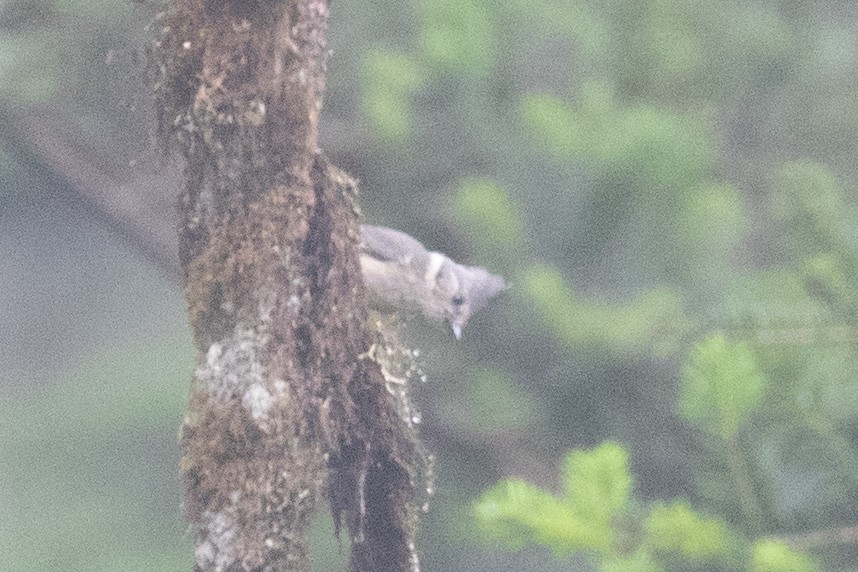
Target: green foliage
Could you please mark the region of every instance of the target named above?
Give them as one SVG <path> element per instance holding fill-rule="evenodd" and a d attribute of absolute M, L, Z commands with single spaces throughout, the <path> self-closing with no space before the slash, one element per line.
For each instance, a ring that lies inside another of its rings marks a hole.
<path fill-rule="evenodd" d="M 843 201 L 843 191 L 839 183 L 830 171 L 823 165 L 808 161 L 797 161 L 784 164 L 773 175 L 773 188 L 772 199 L 774 216 L 789 228 L 795 238 L 793 245 L 799 253 L 814 253 L 812 249 L 818 249 L 820 245 L 824 247 L 836 247 L 840 242 L 841 232 L 840 227 L 845 207 Z"/>
<path fill-rule="evenodd" d="M 451 217 L 461 226 L 468 229 L 484 259 L 517 258 L 523 252 L 523 233 L 521 217 L 518 209 L 505 190 L 492 181 L 485 179 L 471 179 L 460 182 L 453 198 Z"/>
<path fill-rule="evenodd" d="M 691 190 L 689 200 L 680 229 L 682 239 L 690 243 L 700 243 L 702 249 L 708 250 L 711 255 L 709 259 L 711 264 L 713 257 L 728 255 L 741 245 L 746 233 L 748 223 L 746 213 L 742 207 L 740 195 L 736 188 L 723 184 L 710 184 Z"/>
<path fill-rule="evenodd" d="M 655 290 L 640 296 L 626 305 L 584 299 L 572 291 L 557 270 L 547 265 L 533 265 L 525 270 L 519 278 L 522 290 L 544 321 L 545 326 L 563 343 L 569 346 L 590 345 L 627 354 L 670 353 L 689 326 L 678 297 L 667 289 Z"/>
<path fill-rule="evenodd" d="M 441 71 L 459 72 L 477 78 L 488 76 L 495 64 L 497 32 L 491 19 L 489 6 L 477 0 L 421 0 L 420 5 L 421 24 L 419 42 L 422 54 L 427 62 Z"/>
<path fill-rule="evenodd" d="M 524 128 L 561 163 L 581 163 L 598 174 L 593 202 L 594 217 L 584 221 L 593 250 L 604 248 L 630 227 L 635 240 L 629 247 L 633 259 L 642 261 L 639 267 L 628 267 L 628 273 L 654 277 L 670 273 L 679 283 L 722 276 L 729 263 L 730 248 L 736 248 L 743 235 L 744 214 L 737 191 L 713 178 L 716 156 L 711 123 L 700 117 L 650 105 L 629 106 L 619 101 L 612 86 L 598 80 L 582 83 L 574 106 L 554 96 L 526 95 L 520 108 Z M 628 217 L 627 226 L 619 224 L 623 217 Z"/>
<path fill-rule="evenodd" d="M 565 494 L 561 499 L 518 479 L 507 479 L 483 494 L 475 505 L 475 516 L 485 536 L 515 549 L 533 542 L 547 546 L 558 556 L 574 553 L 587 553 L 599 570 L 610 572 L 680 570 L 696 569 L 700 566 L 713 566 L 729 570 L 749 569 L 754 571 L 783 570 L 808 571 L 817 570 L 805 555 L 789 549 L 779 541 L 762 539 L 750 545 L 723 520 L 698 514 L 686 501 L 655 502 L 646 511 L 630 509 L 643 503 L 632 498 L 633 487 L 626 448 L 616 443 L 608 442 L 590 451 L 573 451 L 566 457 L 563 468 Z"/>
<path fill-rule="evenodd" d="M 437 456 L 462 463 L 438 478 L 438 524 L 425 538 L 429 568 L 458 570 L 474 528 L 463 517 L 475 487 L 500 466 L 522 467 L 508 438 L 523 433 L 548 436 L 533 458 L 570 443 L 623 435 L 635 452 L 636 481 L 649 497 L 686 489 L 694 503 L 634 499 L 624 454 L 582 464 L 560 498 L 519 481 L 487 492 L 485 527 L 516 545 L 536 541 L 562 553 L 587 549 L 601 571 L 810 570 L 809 560 L 769 537 L 858 520 L 852 499 L 858 494 L 858 393 L 854 347 L 858 327 L 857 106 L 852 22 L 819 2 L 690 3 L 680 0 L 599 3 L 574 0 L 421 0 L 415 3 L 333 3 L 328 88 L 322 120 L 336 118 L 327 151 L 357 172 L 381 219 L 405 230 L 449 229 L 447 218 L 474 241 L 468 259 L 505 275 L 511 287 L 481 331 L 442 355 L 461 382 L 427 408 L 456 431 L 438 431 Z M 0 540 L 0 568 L 161 569 L 187 568 L 188 548 L 177 544 L 182 524 L 121 520 L 120 513 L 176 515 L 179 503 L 173 463 L 145 449 L 149 433 L 172 436 L 186 385 L 170 381 L 130 350 L 92 361 L 56 383 L 38 383 L 38 391 L 0 396 L 3 463 L 0 481 L 13 484 L 14 498 L 0 498 L 13 532 Z M 75 0 L 11 0 L 0 4 L 0 95 L 8 113 L 46 108 L 67 119 L 85 149 L 108 149 L 91 157 L 100 169 L 107 156 L 142 156 L 103 136 L 149 122 L 134 60 L 151 15 L 127 2 Z M 160 475 L 175 496 L 154 507 L 119 495 L 147 475 Z M 14 166 L 0 193 L 10 203 L 31 195 L 17 176 L 17 146 L 0 144 Z M 116 372 L 126 369 L 132 382 L 111 393 Z M 13 265 L 4 297 L 22 289 Z M 46 548 L 32 561 L 26 546 L 56 547 L 57 557 Z M 354 122 L 362 115 L 370 129 L 356 138 Z M 448 385 L 443 373 L 429 372 L 438 387 Z M 170 530 L 165 539 L 151 539 L 151 530 Z M 839 549 L 822 546 L 820 562 Z M 676 465 L 676 483 L 662 478 Z"/>
<path fill-rule="evenodd" d="M 564 462 L 565 497 L 558 498 L 520 480 L 514 479 L 503 481 L 482 495 L 474 507 L 477 520 L 486 535 L 512 546 L 520 546 L 527 542 L 536 542 L 550 547 L 558 554 L 581 550 L 592 550 L 609 554 L 614 544 L 613 519 L 627 507 L 632 482 L 627 465 L 627 453 L 620 445 L 607 443 L 591 452 L 577 451 L 570 453 Z"/>
<path fill-rule="evenodd" d="M 805 257 L 802 262 L 801 274 L 807 288 L 818 299 L 833 311 L 848 316 L 854 316 L 856 308 L 856 293 L 854 281 L 854 271 L 848 272 L 844 265 L 844 260 L 829 252 L 811 256 Z"/>
<path fill-rule="evenodd" d="M 569 504 L 521 480 L 510 479 L 502 482 L 483 494 L 477 502 L 475 509 L 478 522 L 483 532 L 490 538 L 501 541 L 513 547 L 520 547 L 529 541 L 549 546 L 559 554 L 567 551 L 606 549 L 611 539 L 605 530 L 595 530 L 585 521 L 580 520 Z"/>
<path fill-rule="evenodd" d="M 576 514 L 593 527 L 606 530 L 610 529 L 613 518 L 628 506 L 633 486 L 633 481 L 630 471 L 627 451 L 619 443 L 607 442 L 590 451 L 571 451 L 563 462 L 562 473 L 565 494 Z"/>
<path fill-rule="evenodd" d="M 522 119 L 527 129 L 548 147 L 559 160 L 583 160 L 594 161 L 597 167 L 632 179 L 645 190 L 668 198 L 667 192 L 687 189 L 709 176 L 714 163 L 714 149 L 709 132 L 711 128 L 703 123 L 670 111 L 647 106 L 623 107 L 616 102 L 611 87 L 601 83 L 587 83 L 581 89 L 578 106 L 573 107 L 554 97 L 541 95 L 526 96 L 522 106 Z"/>
<path fill-rule="evenodd" d="M 751 564 L 749 568 L 751 572 L 814 572 L 818 569 L 810 558 L 799 552 L 792 550 L 781 541 L 774 539 L 761 539 L 754 545 Z"/>
<path fill-rule="evenodd" d="M 609 167 L 635 179 L 646 192 L 665 198 L 671 196 L 668 191 L 681 192 L 692 187 L 702 179 L 709 176 L 714 165 L 714 149 L 708 127 L 700 122 L 670 111 L 645 106 L 619 110 L 618 117 L 603 136 L 603 159 L 609 162 Z"/>
<path fill-rule="evenodd" d="M 858 380 L 853 373 L 858 370 L 858 358 L 849 347 L 837 346 L 825 352 L 813 352 L 807 356 L 805 367 L 806 376 L 801 387 L 799 406 L 804 406 L 806 414 L 819 416 L 829 420 L 848 424 L 854 416 L 854 412 L 858 406 Z"/>
<path fill-rule="evenodd" d="M 557 159 L 564 160 L 571 156 L 584 156 L 590 149 L 594 150 L 598 147 L 589 145 L 595 141 L 598 135 L 597 124 L 588 124 L 583 116 L 570 106 L 556 97 L 545 95 L 529 95 L 523 100 L 521 113 L 523 122 L 530 132 L 542 142 Z"/>
<path fill-rule="evenodd" d="M 650 25 L 654 28 L 645 35 L 650 44 L 650 49 L 646 51 L 651 54 L 666 79 L 686 78 L 693 75 L 701 68 L 703 51 L 694 29 L 694 14 L 686 4 L 668 1 L 652 2 L 644 25 Z M 669 27 L 663 24 L 670 22 Z"/>
<path fill-rule="evenodd" d="M 682 372 L 682 393 L 679 404 L 680 412 L 684 417 L 724 440 L 732 439 L 759 403 L 767 384 L 757 365 L 753 352 L 746 343 L 729 341 L 723 334 L 712 334 L 696 346 Z"/>
<path fill-rule="evenodd" d="M 696 513 L 685 501 L 674 501 L 670 503 L 656 503 L 652 508 L 644 524 L 645 536 L 645 545 L 657 553 L 672 553 L 681 555 L 691 561 L 716 561 L 730 555 L 731 550 L 736 542 L 726 524 L 722 520 L 704 517 Z"/>
<path fill-rule="evenodd" d="M 381 49 L 375 49 L 367 53 L 364 63 L 363 81 L 364 97 L 364 111 L 378 135 L 389 144 L 396 144 L 406 141 L 413 127 L 411 98 L 422 86 L 422 76 L 418 67 L 407 54 Z"/>

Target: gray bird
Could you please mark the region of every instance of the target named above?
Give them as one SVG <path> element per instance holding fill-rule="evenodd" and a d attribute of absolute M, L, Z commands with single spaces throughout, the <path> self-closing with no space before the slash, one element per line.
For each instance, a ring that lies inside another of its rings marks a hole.
<path fill-rule="evenodd" d="M 488 301 L 506 287 L 504 280 L 481 267 L 473 267 L 458 264 L 442 253 L 428 251 L 419 241 L 405 233 L 390 228 L 361 224 L 361 252 L 360 259 L 363 277 L 367 287 L 371 307 L 386 312 L 401 310 L 408 311 L 419 311 L 432 320 L 438 322 L 446 321 L 457 339 L 461 337 L 463 329 L 472 315 L 486 305 Z"/>

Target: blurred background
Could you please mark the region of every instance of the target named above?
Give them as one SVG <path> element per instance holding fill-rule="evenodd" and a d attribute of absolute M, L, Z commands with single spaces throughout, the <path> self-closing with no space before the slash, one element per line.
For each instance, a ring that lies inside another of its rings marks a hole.
<path fill-rule="evenodd" d="M 365 220 L 406 230 L 431 248 L 504 275 L 512 287 L 471 322 L 461 342 L 417 319 L 405 329 L 427 379 L 413 388 L 427 448 L 435 455 L 435 492 L 418 537 L 424 570 L 857 570 L 858 548 L 858 212 L 854 206 L 858 172 L 858 5 L 846 1 L 508 0 L 353 0 L 331 3 L 329 73 L 321 136 L 332 162 L 359 179 Z M 146 46 L 156 5 L 102 0 L 0 0 L 0 570 L 189 570 L 192 541 L 182 517 L 177 438 L 194 361 L 176 264 L 173 203 L 181 171 L 159 159 L 152 135 L 152 102 L 146 82 Z M 519 478 L 556 499 L 563 499 L 563 458 L 571 449 L 589 450 L 610 439 L 626 450 L 630 483 L 610 557 L 561 540 L 493 533 L 475 503 L 501 479 Z M 653 508 L 679 504 L 748 543 L 767 537 L 804 554 L 778 561 L 745 554 L 697 558 L 688 549 L 658 560 L 651 536 Z M 334 539 L 329 516 L 322 509 L 312 535 L 316 570 L 341 570 L 349 548 Z"/>

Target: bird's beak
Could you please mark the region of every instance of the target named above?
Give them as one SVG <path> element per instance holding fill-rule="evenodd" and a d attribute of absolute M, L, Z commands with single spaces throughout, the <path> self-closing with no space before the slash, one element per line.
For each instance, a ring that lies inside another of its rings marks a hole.
<path fill-rule="evenodd" d="M 451 324 L 451 328 L 453 333 L 457 340 L 461 338 L 462 332 L 463 327 L 459 324 Z"/>

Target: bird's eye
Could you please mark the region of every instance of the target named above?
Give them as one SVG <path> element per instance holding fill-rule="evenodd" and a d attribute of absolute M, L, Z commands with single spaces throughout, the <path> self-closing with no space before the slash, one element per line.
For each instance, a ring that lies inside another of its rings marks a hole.
<path fill-rule="evenodd" d="M 454 306 L 460 306 L 465 303 L 464 297 L 460 296 L 454 296 L 451 301 Z"/>

